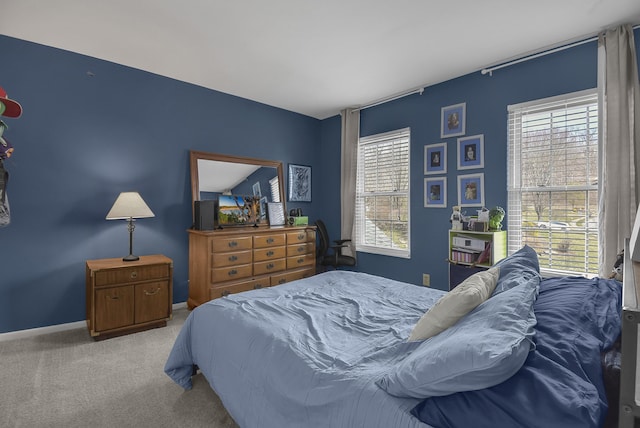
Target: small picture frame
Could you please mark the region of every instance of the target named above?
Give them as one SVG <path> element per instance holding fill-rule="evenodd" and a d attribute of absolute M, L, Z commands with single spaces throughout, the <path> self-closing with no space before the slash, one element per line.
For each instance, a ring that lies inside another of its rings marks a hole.
<path fill-rule="evenodd" d="M 260 198 L 262 197 L 261 193 L 261 189 L 260 182 L 257 182 L 253 184 L 252 188 L 253 192 L 253 196 L 258 196 L 256 197 Z"/>
<path fill-rule="evenodd" d="M 424 179 L 424 208 L 447 208 L 447 177 L 428 177 Z"/>
<path fill-rule="evenodd" d="M 267 207 L 268 201 L 266 195 L 265 197 L 261 197 L 259 201 L 260 211 L 260 220 L 264 222 L 267 218 Z"/>
<path fill-rule="evenodd" d="M 481 207 L 485 205 L 484 190 L 484 174 L 481 173 L 474 174 L 460 175 L 457 177 L 458 197 L 458 205 L 462 207 L 472 207 L 479 206 Z"/>
<path fill-rule="evenodd" d="M 481 134 L 457 139 L 457 169 L 459 170 L 484 168 L 484 136 Z"/>
<path fill-rule="evenodd" d="M 288 169 L 289 177 L 289 201 L 304 202 L 311 202 L 311 167 L 303 165 L 289 164 Z"/>
<path fill-rule="evenodd" d="M 425 145 L 424 148 L 424 175 L 439 174 L 447 174 L 447 143 L 437 143 L 439 144 Z"/>
<path fill-rule="evenodd" d="M 271 202 L 267 204 L 268 206 L 268 218 L 270 226 L 279 226 L 285 224 L 285 219 L 283 205 L 281 202 Z"/>
<path fill-rule="evenodd" d="M 466 103 L 461 103 L 441 108 L 441 138 L 460 136 L 465 134 L 466 112 Z"/>

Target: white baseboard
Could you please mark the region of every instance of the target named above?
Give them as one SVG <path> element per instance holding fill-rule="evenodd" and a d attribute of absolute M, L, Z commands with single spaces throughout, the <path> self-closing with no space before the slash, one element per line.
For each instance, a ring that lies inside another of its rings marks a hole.
<path fill-rule="evenodd" d="M 4 333 L 0 333 L 0 342 L 24 338 L 28 337 L 32 337 L 75 329 L 87 327 L 86 320 L 43 327 L 22 330 Z M 182 309 L 187 307 L 186 301 L 179 303 L 172 304 L 172 310 Z"/>

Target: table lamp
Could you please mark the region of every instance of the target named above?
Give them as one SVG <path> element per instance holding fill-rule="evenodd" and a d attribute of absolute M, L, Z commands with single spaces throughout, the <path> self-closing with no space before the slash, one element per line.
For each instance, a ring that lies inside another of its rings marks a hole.
<path fill-rule="evenodd" d="M 134 261 L 139 260 L 138 256 L 133 255 L 132 247 L 133 239 L 133 232 L 135 227 L 134 222 L 136 218 L 145 218 L 154 217 L 154 213 L 150 209 L 144 201 L 138 192 L 121 192 L 106 217 L 107 220 L 124 219 L 128 221 L 129 241 L 129 255 L 124 257 L 122 261 Z"/>

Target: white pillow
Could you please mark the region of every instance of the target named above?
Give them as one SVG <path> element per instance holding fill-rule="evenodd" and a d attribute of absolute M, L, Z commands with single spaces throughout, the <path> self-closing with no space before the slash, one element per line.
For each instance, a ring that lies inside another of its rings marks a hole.
<path fill-rule="evenodd" d="M 435 303 L 420 319 L 415 326 L 408 340 L 413 341 L 424 340 L 436 335 L 452 326 L 467 314 L 489 298 L 495 289 L 499 276 L 499 267 L 495 267 L 479 272 L 469 277 Z"/>

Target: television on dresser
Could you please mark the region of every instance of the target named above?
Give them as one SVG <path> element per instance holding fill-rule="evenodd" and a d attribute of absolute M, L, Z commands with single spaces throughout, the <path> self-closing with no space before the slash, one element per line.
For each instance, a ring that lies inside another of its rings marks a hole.
<path fill-rule="evenodd" d="M 255 225 L 260 222 L 260 211 L 259 196 L 235 195 L 219 195 L 216 207 L 216 220 L 218 228 L 222 228 L 232 226 Z"/>

